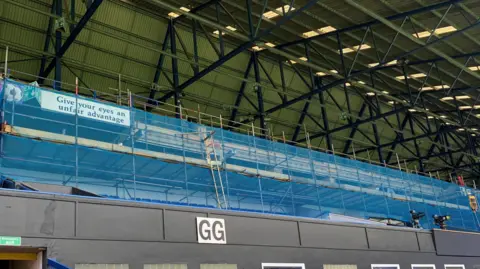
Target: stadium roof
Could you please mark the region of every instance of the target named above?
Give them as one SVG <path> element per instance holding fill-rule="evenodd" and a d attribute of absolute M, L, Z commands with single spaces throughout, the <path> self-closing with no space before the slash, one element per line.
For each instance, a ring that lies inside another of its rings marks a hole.
<path fill-rule="evenodd" d="M 277 137 L 284 133 L 287 139 L 299 142 L 310 141 L 312 145 L 365 158 L 396 165 L 396 152 L 409 169 L 443 174 L 444 179 L 453 171 L 475 180 L 479 178 L 480 160 L 476 157 L 480 110 L 478 85 L 480 81 L 480 63 L 475 59 L 480 52 L 479 23 L 480 1 L 390 0 L 295 1 L 219 0 L 204 1 L 114 0 L 61 1 L 41 0 L 4 0 L 0 8 L 0 40 L 2 58 L 5 53 L 5 46 L 9 47 L 9 66 L 14 77 L 34 81 L 27 73 L 63 80 L 64 89 L 78 77 L 83 87 L 115 94 L 119 86 L 136 94 L 171 103 L 177 101 L 185 108 L 196 110 L 199 104 L 203 112 L 229 119 L 266 128 Z M 64 32 L 55 31 L 55 26 L 65 21 Z M 92 91 L 85 89 L 81 93 L 92 96 Z M 40 81 L 51 86 L 50 80 Z M 56 10 L 59 2 L 63 10 Z"/>

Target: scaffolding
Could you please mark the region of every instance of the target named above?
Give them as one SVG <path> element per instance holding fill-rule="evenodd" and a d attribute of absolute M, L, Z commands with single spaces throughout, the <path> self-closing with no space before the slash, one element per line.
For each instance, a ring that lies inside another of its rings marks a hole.
<path fill-rule="evenodd" d="M 216 118 L 197 111 L 197 117 L 183 115 L 181 106 L 179 119 L 149 112 L 149 102 L 142 97 L 129 94 L 126 101 L 109 102 L 42 88 L 8 79 L 0 81 L 2 92 L 2 120 L 3 124 L 0 149 L 1 155 L 0 173 L 18 180 L 74 186 L 112 198 L 195 206 L 315 218 L 331 213 L 363 218 L 392 218 L 406 221 L 410 220 L 409 210 L 424 211 L 427 216 L 421 223 L 423 228 L 434 228 L 430 216 L 437 214 L 453 216 L 449 226 L 466 230 L 480 230 L 475 213 L 470 208 L 468 195 L 479 196 L 476 190 L 435 179 L 429 176 L 403 171 L 399 162 L 398 169 L 384 165 L 377 165 L 339 156 L 333 153 L 314 150 L 308 141 L 306 148 L 287 144 L 284 138 L 276 138 L 252 125 L 225 124 L 221 117 Z"/>

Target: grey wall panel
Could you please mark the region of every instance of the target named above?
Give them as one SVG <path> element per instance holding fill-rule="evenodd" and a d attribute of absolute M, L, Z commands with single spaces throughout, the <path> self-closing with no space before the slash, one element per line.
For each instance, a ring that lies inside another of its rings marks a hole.
<path fill-rule="evenodd" d="M 196 223 L 196 217 L 205 217 L 208 215 L 204 213 L 183 212 L 181 211 L 165 210 L 165 234 L 166 240 L 172 241 L 189 242 L 197 242 Z"/>
<path fill-rule="evenodd" d="M 419 243 L 420 251 L 431 252 L 435 252 L 435 245 L 433 239 L 433 235 L 430 233 L 417 233 L 418 243 Z"/>
<path fill-rule="evenodd" d="M 451 231 L 434 230 L 433 234 L 435 242 L 437 254 L 440 255 L 468 256 L 480 257 L 480 234 L 476 233 L 455 232 Z"/>
<path fill-rule="evenodd" d="M 14 235 L 63 236 L 73 236 L 75 227 L 74 223 L 75 219 L 75 202 L 59 201 L 43 199 L 29 199 L 25 198 L 0 196 L 0 204 L 1 230 L 0 234 L 5 235 Z"/>
<path fill-rule="evenodd" d="M 290 246 L 300 246 L 297 222 L 293 221 L 272 220 L 270 219 L 221 215 L 217 215 L 211 214 L 210 217 L 215 218 L 221 218 L 225 220 L 227 243 L 230 244 L 244 244 L 267 245 Z"/>
<path fill-rule="evenodd" d="M 415 251 L 419 251 L 418 243 L 417 238 L 415 232 L 409 231 L 403 231 L 383 229 L 377 229 L 367 228 L 367 233 L 369 244 L 371 249 L 388 250 Z"/>
<path fill-rule="evenodd" d="M 143 269 L 143 264 L 182 263 L 188 264 L 188 269 L 200 269 L 200 264 L 237 264 L 239 269 L 261 269 L 261 263 L 305 263 L 306 269 L 321 269 L 323 264 L 355 264 L 360 269 L 370 269 L 370 264 L 400 264 L 400 269 L 410 269 L 412 264 L 435 264 L 437 269 L 444 269 L 443 264 L 465 264 L 466 269 L 472 269 L 474 264 L 479 264 L 479 259 L 475 257 L 458 257 L 438 256 L 434 253 L 375 250 L 352 250 L 320 249 L 300 247 L 274 247 L 243 245 L 209 245 L 193 243 L 148 242 L 117 241 L 67 240 L 63 239 L 49 240 L 38 238 L 25 238 L 25 243 L 32 245 L 49 245 L 49 257 L 56 258 L 61 262 L 72 267 L 76 263 L 128 263 L 131 269 Z"/>
<path fill-rule="evenodd" d="M 304 223 L 300 222 L 300 230 L 302 246 L 313 247 L 341 248 L 346 249 L 368 249 L 368 246 L 365 228 L 333 225 L 329 225 L 312 223 Z"/>
<path fill-rule="evenodd" d="M 162 210 L 150 208 L 126 207 L 110 205 L 93 204 L 85 203 L 78 203 L 77 235 L 80 237 L 91 237 L 95 238 L 145 240 L 163 240 L 163 229 Z"/>

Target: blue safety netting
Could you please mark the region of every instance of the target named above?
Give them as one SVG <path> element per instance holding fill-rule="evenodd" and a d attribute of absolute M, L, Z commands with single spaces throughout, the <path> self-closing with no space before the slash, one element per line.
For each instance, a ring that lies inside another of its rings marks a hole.
<path fill-rule="evenodd" d="M 175 118 L 163 116 L 134 108 L 40 88 L 10 80 L 1 81 L 3 121 L 13 128 L 1 135 L 1 160 L 0 173 L 18 180 L 74 186 L 109 197 L 147 202 L 206 207 L 221 207 L 226 209 L 314 218 L 321 218 L 326 212 L 367 219 L 374 218 L 387 218 L 410 221 L 410 210 L 425 212 L 427 216 L 420 221 L 424 228 L 433 228 L 432 215 L 451 215 L 450 226 L 458 229 L 479 230 L 476 214 L 470 209 L 468 195 L 478 196 L 476 190 L 424 176 L 375 165 L 274 141 L 263 139 L 250 133 L 243 134 Z M 212 175 L 208 159 L 217 161 L 219 172 L 214 169 L 215 178 Z M 219 203 L 216 193 L 225 194 L 226 205 Z"/>

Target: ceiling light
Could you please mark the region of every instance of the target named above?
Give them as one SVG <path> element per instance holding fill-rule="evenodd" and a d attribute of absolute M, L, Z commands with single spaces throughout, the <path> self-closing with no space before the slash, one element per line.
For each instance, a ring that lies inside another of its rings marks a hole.
<path fill-rule="evenodd" d="M 464 128 L 461 128 L 457 129 L 457 131 L 465 131 L 465 129 Z"/>
<path fill-rule="evenodd" d="M 477 135 L 475 134 L 471 134 L 471 136 L 475 137 Z"/>
<path fill-rule="evenodd" d="M 393 101 L 388 101 L 388 104 L 394 105 L 396 103 Z"/>
<path fill-rule="evenodd" d="M 382 91 L 383 94 L 389 94 L 389 92 L 387 91 Z"/>
<path fill-rule="evenodd" d="M 367 92 L 366 95 L 369 96 L 375 96 L 375 93 L 373 92 Z"/>
<path fill-rule="evenodd" d="M 334 70 L 328 70 L 333 73 L 338 74 L 338 71 Z"/>
<path fill-rule="evenodd" d="M 460 111 L 461 110 L 472 109 L 472 106 L 459 106 Z"/>
<path fill-rule="evenodd" d="M 441 115 L 440 118 L 447 118 L 447 116 L 443 115 Z"/>
<path fill-rule="evenodd" d="M 455 27 L 451 26 L 449 26 L 445 27 L 437 28 L 434 32 L 434 34 L 439 35 L 447 33 L 456 31 L 457 30 Z M 413 35 L 414 37 L 421 38 L 429 37 L 431 35 L 431 31 L 422 31 L 424 32 L 414 33 Z"/>
<path fill-rule="evenodd" d="M 448 122 L 444 123 L 447 125 L 452 125 Z"/>
<path fill-rule="evenodd" d="M 426 74 L 422 73 L 418 73 L 414 74 L 411 74 L 406 77 L 410 78 L 419 78 L 426 77 Z M 405 79 L 405 76 L 403 75 L 401 76 L 397 76 L 396 79 L 403 80 Z"/>
<path fill-rule="evenodd" d="M 480 117 L 480 114 L 477 114 L 476 117 Z"/>
<path fill-rule="evenodd" d="M 344 54 L 347 53 L 355 52 L 355 51 L 368 49 L 372 47 L 367 44 L 363 44 L 363 46 L 362 44 L 360 48 L 360 45 L 354 46 L 350 48 L 346 48 L 342 49 L 342 51 Z"/>
<path fill-rule="evenodd" d="M 416 110 L 414 109 L 408 109 L 409 112 L 416 112 Z"/>
<path fill-rule="evenodd" d="M 433 119 L 435 117 L 431 116 L 426 117 L 429 119 Z"/>
<path fill-rule="evenodd" d="M 326 76 L 327 74 L 328 73 L 321 72 L 317 72 L 316 75 L 319 76 Z"/>
<path fill-rule="evenodd" d="M 480 71 L 480 66 L 472 66 L 467 68 L 470 70 L 473 71 Z"/>
<path fill-rule="evenodd" d="M 180 14 L 174 12 L 170 12 L 169 14 L 168 12 L 168 16 L 172 18 L 176 18 L 180 16 Z M 181 8 L 180 6 L 180 10 L 182 10 L 186 12 L 190 12 L 190 9 L 187 8 L 182 6 Z"/>
<path fill-rule="evenodd" d="M 308 58 L 304 57 L 300 57 L 299 59 L 303 61 L 308 61 Z"/>
<path fill-rule="evenodd" d="M 279 16 L 283 16 L 283 14 L 288 12 L 291 11 L 295 10 L 295 8 L 290 6 L 291 5 L 285 5 L 282 7 L 278 7 L 280 8 L 275 9 L 275 11 L 269 11 L 264 13 L 263 16 L 263 17 L 267 19 L 271 19 L 276 17 Z"/>
<path fill-rule="evenodd" d="M 397 60 L 393 60 L 393 61 L 388 62 L 383 65 L 385 66 L 389 66 L 397 64 Z M 380 64 L 378 63 L 372 63 L 367 65 L 370 67 L 374 67 Z"/>
<path fill-rule="evenodd" d="M 364 85 L 367 84 L 363 81 L 359 81 L 357 82 Z"/>
<path fill-rule="evenodd" d="M 336 30 L 337 29 L 331 26 L 327 26 L 325 27 L 324 27 L 314 30 L 303 33 L 303 37 L 306 38 L 308 38 L 316 36 L 322 34 L 328 33 Z"/>
<path fill-rule="evenodd" d="M 471 128 L 472 131 L 477 131 L 479 129 L 475 128 Z"/>
<path fill-rule="evenodd" d="M 346 87 L 350 87 L 351 85 L 351 83 L 347 82 L 345 84 Z"/>
<path fill-rule="evenodd" d="M 453 97 L 444 97 L 439 99 L 442 101 L 450 101 L 454 99 Z"/>
<path fill-rule="evenodd" d="M 435 86 L 427 86 L 420 89 L 420 91 L 425 91 L 436 90 L 445 89 L 451 87 L 448 85 L 437 85 Z"/>

